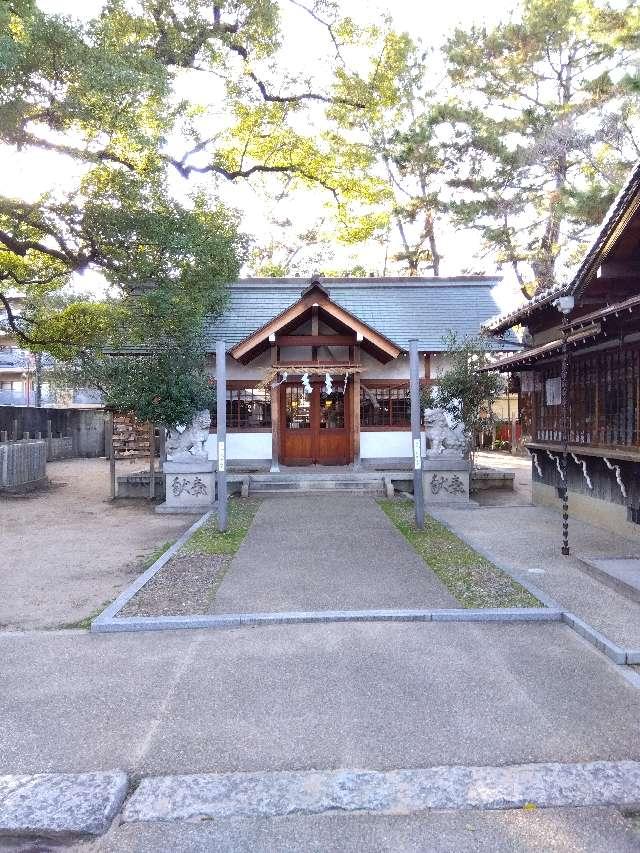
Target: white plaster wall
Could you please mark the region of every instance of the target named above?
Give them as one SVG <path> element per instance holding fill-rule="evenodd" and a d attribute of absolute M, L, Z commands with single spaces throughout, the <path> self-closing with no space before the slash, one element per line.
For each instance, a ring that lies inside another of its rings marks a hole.
<path fill-rule="evenodd" d="M 445 373 L 449 368 L 449 357 L 447 353 L 432 353 L 430 359 L 431 378 L 435 378 Z"/>
<path fill-rule="evenodd" d="M 243 365 L 227 355 L 226 360 L 226 378 L 229 380 L 238 380 L 259 381 L 263 379 L 265 373 L 265 369 L 271 367 L 271 355 L 270 350 L 267 350 L 247 365 Z M 207 365 L 208 371 L 210 376 L 215 377 L 215 356 L 211 356 Z"/>
<path fill-rule="evenodd" d="M 260 460 L 271 459 L 272 451 L 272 439 L 271 432 L 263 432 L 257 433 L 244 432 L 240 433 L 227 433 L 227 460 Z M 217 460 L 217 434 L 210 434 L 205 444 L 209 460 Z"/>
<path fill-rule="evenodd" d="M 409 379 L 409 361 L 408 356 L 400 355 L 398 359 L 391 360 L 385 364 L 381 363 L 377 359 L 365 352 L 361 350 L 361 362 L 364 370 L 361 376 L 363 381 L 379 379 Z"/>
<path fill-rule="evenodd" d="M 360 451 L 361 459 L 402 458 L 409 458 L 413 457 L 411 431 L 385 431 L 361 432 L 360 441 Z M 422 455 L 425 456 L 425 435 L 421 432 L 421 443 Z"/>

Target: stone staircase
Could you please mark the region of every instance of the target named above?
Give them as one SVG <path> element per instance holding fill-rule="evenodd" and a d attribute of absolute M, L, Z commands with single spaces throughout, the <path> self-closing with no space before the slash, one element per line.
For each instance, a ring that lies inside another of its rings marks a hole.
<path fill-rule="evenodd" d="M 289 495 L 298 494 L 322 494 L 338 492 L 344 494 L 374 496 L 383 496 L 387 493 L 384 476 L 380 473 L 364 474 L 352 473 L 329 476 L 318 476 L 311 472 L 307 473 L 254 474 L 249 476 L 249 495 L 254 496 Z"/>

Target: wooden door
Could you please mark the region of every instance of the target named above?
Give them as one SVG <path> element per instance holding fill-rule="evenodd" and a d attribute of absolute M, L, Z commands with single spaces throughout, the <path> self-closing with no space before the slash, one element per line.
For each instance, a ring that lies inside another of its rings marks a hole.
<path fill-rule="evenodd" d="M 282 386 L 281 437 L 280 459 L 283 465 L 342 465 L 350 463 L 350 387 L 345 398 L 341 390 L 327 394 L 322 384 L 313 384 L 312 393 L 305 395 L 301 383 L 286 383 Z"/>
<path fill-rule="evenodd" d="M 314 391 L 317 414 L 314 451 L 316 464 L 327 465 L 346 465 L 351 461 L 349 457 L 350 438 L 349 423 L 350 405 L 350 386 L 344 395 L 341 390 L 334 390 L 331 394 L 327 394 L 323 386 L 318 386 Z"/>

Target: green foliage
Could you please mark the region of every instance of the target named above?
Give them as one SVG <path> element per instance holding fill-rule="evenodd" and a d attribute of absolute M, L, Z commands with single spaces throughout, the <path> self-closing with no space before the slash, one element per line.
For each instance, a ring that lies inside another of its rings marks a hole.
<path fill-rule="evenodd" d="M 52 377 L 59 383 L 76 387 L 94 387 L 102 391 L 105 407 L 122 412 L 133 412 L 140 421 L 163 424 L 169 427 L 190 423 L 195 412 L 215 406 L 215 393 L 206 373 L 204 352 L 198 339 L 193 335 L 181 340 L 167 338 L 156 341 L 154 347 L 138 353 L 128 350 L 119 353 L 97 352 L 85 354 L 57 369 Z"/>
<path fill-rule="evenodd" d="M 481 27 L 455 30 L 443 49 L 453 89 L 444 113 L 453 167 L 447 180 L 454 193 L 449 208 L 455 225 L 477 229 L 498 262 L 511 265 L 525 293 L 556 282 L 559 264 L 568 263 L 567 244 L 582 240 L 585 230 L 599 221 L 640 149 L 640 115 L 638 98 L 630 83 L 639 59 L 638 8 L 633 1 L 621 7 L 593 0 L 523 0 L 517 14 L 489 30 Z"/>
<path fill-rule="evenodd" d="M 379 505 L 429 567 L 434 572 L 463 608 L 506 607 L 540 607 L 540 602 L 519 584 L 465 544 L 442 524 L 426 515 L 424 530 L 418 530 L 415 525 L 413 501 L 380 500 Z"/>
<path fill-rule="evenodd" d="M 468 337 L 460 339 L 453 333 L 449 333 L 445 339 L 448 368 L 443 374 L 438 376 L 435 390 L 429 389 L 422 402 L 423 406 L 445 409 L 452 417 L 456 423 L 462 424 L 466 433 L 472 437 L 478 429 L 490 424 L 492 420 L 491 405 L 504 392 L 504 384 L 498 372 L 478 372 L 479 368 L 486 366 L 489 362 L 487 353 L 488 341 L 481 337 Z"/>
<path fill-rule="evenodd" d="M 229 501 L 228 524 L 226 531 L 220 532 L 217 527 L 217 519 L 213 518 L 196 532 L 181 550 L 180 554 L 198 554 L 211 555 L 215 554 L 230 555 L 235 554 L 250 528 L 261 502 L 254 499 L 245 499 L 239 500 L 233 499 Z"/>

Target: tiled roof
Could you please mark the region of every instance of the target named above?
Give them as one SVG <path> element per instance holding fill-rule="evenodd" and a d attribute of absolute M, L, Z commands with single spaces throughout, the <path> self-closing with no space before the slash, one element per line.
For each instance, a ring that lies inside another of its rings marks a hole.
<path fill-rule="evenodd" d="M 462 336 L 479 334 L 481 325 L 496 311 L 497 305 L 492 290 L 500 281 L 499 277 L 465 276 L 454 278 L 411 278 L 321 279 L 321 284 L 334 302 L 402 348 L 408 349 L 410 338 L 417 338 L 422 349 L 436 351 L 445 350 L 443 338 L 450 329 Z M 231 285 L 227 309 L 221 317 L 207 321 L 205 327 L 207 349 L 214 351 L 216 340 L 223 338 L 228 348 L 234 346 L 298 300 L 309 284 L 308 279 L 256 279 L 241 280 Z M 519 347 L 516 337 L 510 336 L 505 343 L 493 342 L 496 349 L 510 350 Z"/>
<path fill-rule="evenodd" d="M 528 315 L 562 295 L 576 295 L 580 293 L 597 267 L 601 263 L 603 254 L 611 238 L 616 237 L 616 230 L 623 224 L 630 205 L 640 191 L 640 160 L 631 172 L 626 182 L 611 205 L 589 249 L 567 283 L 558 283 L 542 291 L 532 299 L 511 312 L 491 318 L 483 327 L 486 331 L 494 333 L 501 332 L 525 320 Z"/>

